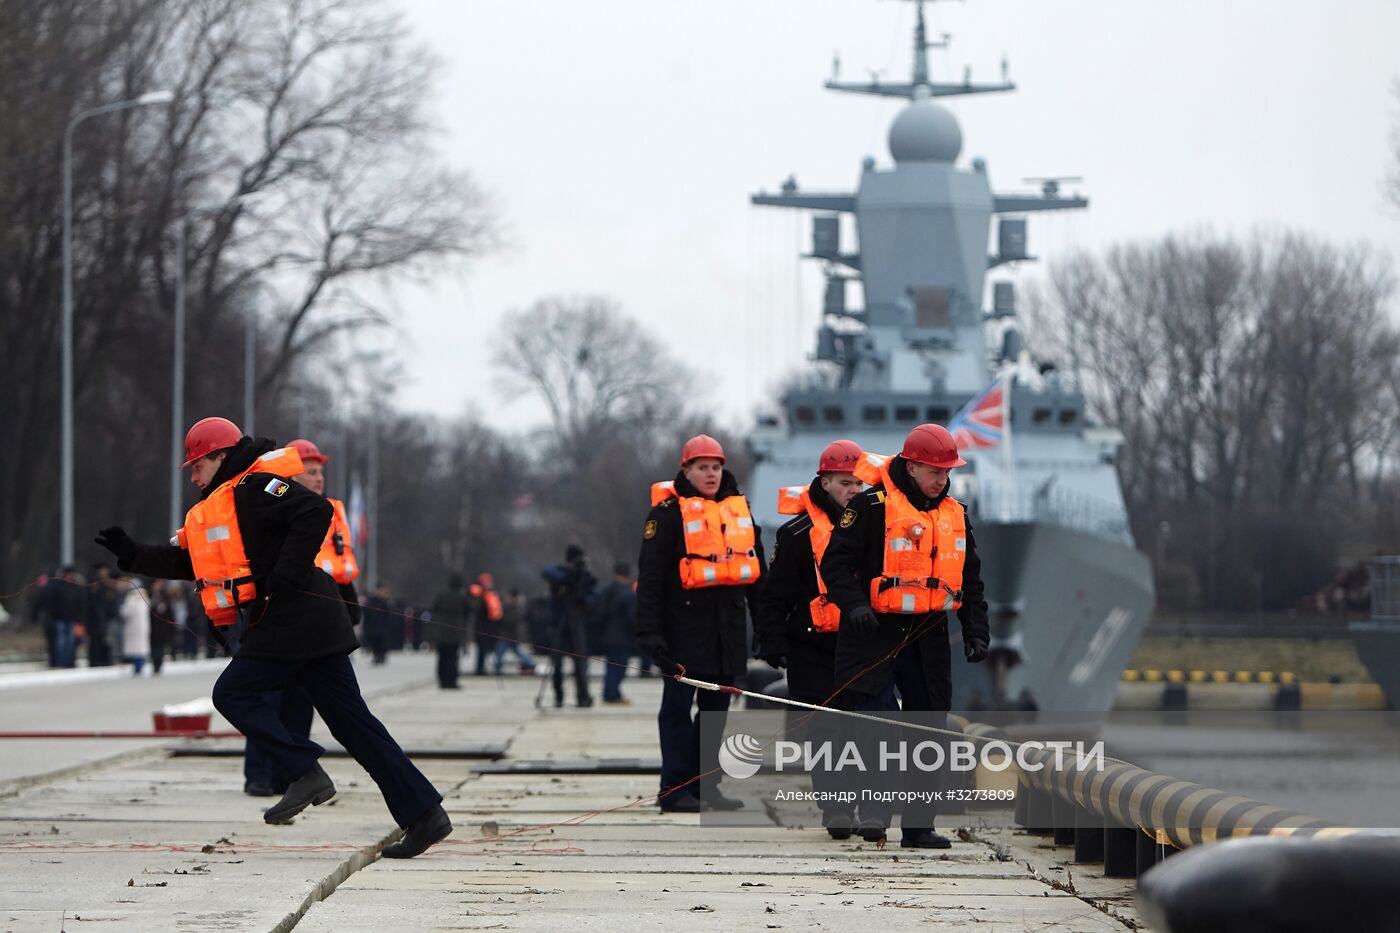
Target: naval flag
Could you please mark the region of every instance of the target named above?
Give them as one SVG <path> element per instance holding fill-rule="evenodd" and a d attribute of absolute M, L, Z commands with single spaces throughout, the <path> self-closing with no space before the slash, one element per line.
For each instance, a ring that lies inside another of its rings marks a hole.
<path fill-rule="evenodd" d="M 1000 444 L 1007 429 L 1006 418 L 1006 388 L 1004 379 L 999 378 L 980 394 L 974 397 L 955 415 L 947 427 L 960 451 L 991 448 Z"/>
<path fill-rule="evenodd" d="M 364 547 L 368 540 L 369 534 L 368 517 L 366 512 L 364 496 L 360 479 L 358 475 L 352 478 L 347 505 L 347 520 L 350 526 L 352 542 L 352 548 L 358 551 Z"/>

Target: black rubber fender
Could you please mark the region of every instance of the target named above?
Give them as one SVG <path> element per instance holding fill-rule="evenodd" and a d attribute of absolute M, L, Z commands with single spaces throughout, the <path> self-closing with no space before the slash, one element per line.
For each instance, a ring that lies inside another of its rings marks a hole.
<path fill-rule="evenodd" d="M 1176 854 L 1142 874 L 1137 889 L 1137 911 L 1154 933 L 1330 933 L 1334 931 L 1367 931 L 1371 933 L 1400 933 L 1400 833 L 1359 833 L 1338 838 L 1237 838 L 1196 846 Z"/>

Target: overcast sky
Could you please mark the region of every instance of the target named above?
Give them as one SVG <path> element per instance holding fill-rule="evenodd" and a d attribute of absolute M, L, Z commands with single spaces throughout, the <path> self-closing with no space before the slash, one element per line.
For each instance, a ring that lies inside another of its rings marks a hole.
<path fill-rule="evenodd" d="M 610 294 L 684 360 L 707 371 L 706 404 L 736 427 L 811 350 L 821 286 L 818 268 L 795 257 L 808 244 L 810 221 L 805 213 L 750 207 L 747 196 L 794 173 L 804 188 L 853 189 L 866 154 L 889 165 L 885 132 L 903 103 L 823 90 L 838 52 L 843 79 L 909 76 L 914 5 L 888 0 L 400 0 L 415 30 L 447 62 L 436 99 L 446 160 L 472 171 L 494 202 L 508 246 L 454 274 L 397 293 L 409 374 L 399 402 L 411 409 L 453 416 L 470 407 L 501 428 L 538 419 L 537 408 L 504 400 L 493 384 L 488 351 L 501 314 L 549 294 Z M 1082 174 L 1090 210 L 1030 219 L 1030 251 L 1046 261 L 1015 273 L 1035 277 L 1069 251 L 1207 227 L 1225 233 L 1286 224 L 1342 243 L 1367 240 L 1400 261 L 1400 221 L 1380 194 L 1396 103 L 1400 2 L 1272 0 L 972 0 L 930 5 L 930 34 L 953 33 L 950 49 L 931 52 L 934 77 L 956 81 L 970 64 L 974 80 L 996 80 L 1005 54 L 1017 92 L 944 100 L 962 122 L 962 167 L 983 156 L 996 191 L 1025 189 L 1024 176 Z"/>

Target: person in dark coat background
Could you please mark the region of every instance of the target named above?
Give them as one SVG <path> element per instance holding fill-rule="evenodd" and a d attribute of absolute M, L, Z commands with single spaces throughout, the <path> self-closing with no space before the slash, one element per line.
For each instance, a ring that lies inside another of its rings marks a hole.
<path fill-rule="evenodd" d="M 120 611 L 122 596 L 114 586 L 110 568 L 105 564 L 96 564 L 93 569 L 92 578 L 87 588 L 87 611 L 84 625 L 86 636 L 88 663 L 90 667 L 104 667 L 113 665 L 113 640 L 120 641 L 122 625 Z"/>
<path fill-rule="evenodd" d="M 332 506 L 326 499 L 286 477 L 250 472 L 263 456 L 277 449 L 271 441 L 243 436 L 236 426 L 224 419 L 204 419 L 186 437 L 187 466 L 205 501 L 227 483 L 231 485 L 232 506 L 255 593 L 240 610 L 249 619 L 238 652 L 219 676 L 213 691 L 214 706 L 239 730 L 269 750 L 280 773 L 298 775 L 281 799 L 264 813 L 266 823 L 287 823 L 308 807 L 328 801 L 335 793 L 335 786 L 318 761 L 325 750 L 309 739 L 291 734 L 279 718 L 270 693 L 294 685 L 304 690 L 332 733 L 377 784 L 394 819 L 405 832 L 400 840 L 382 850 L 385 857 L 410 859 L 452 832 L 440 795 L 366 706 L 348 656 L 358 646 L 344 602 L 334 580 L 313 562 L 331 524 Z M 140 545 L 118 526 L 103 529 L 95 541 L 117 556 L 120 569 L 168 579 L 194 580 L 196 575 L 191 551 L 174 545 Z"/>
<path fill-rule="evenodd" d="M 842 619 L 838 635 L 835 674 L 841 707 L 854 710 L 891 711 L 900 709 L 896 689 L 904 711 L 919 711 L 919 722 L 944 728 L 953 696 L 948 611 L 942 608 L 919 612 L 875 611 L 872 607 L 872 581 L 886 579 L 885 554 L 922 552 L 932 568 L 942 568 L 950 557 L 960 567 L 961 585 L 951 594 L 938 587 L 932 570 L 925 593 L 934 606 L 956 601 L 965 657 L 971 664 L 986 660 L 989 638 L 987 610 L 972 525 L 960 503 L 949 499 L 950 470 L 965 465 L 950 434 L 941 425 L 925 424 L 912 429 L 900 454 L 884 464 L 872 488 L 855 497 L 837 522 L 820 568 L 832 599 L 840 608 Z M 950 841 L 933 830 L 934 806 L 910 803 L 902 812 L 902 847 L 948 848 Z M 867 841 L 883 841 L 893 813 L 888 804 L 861 802 L 858 832 Z M 916 534 L 911 526 L 887 530 L 887 509 L 897 507 L 918 514 L 923 525 Z M 937 550 L 944 522 L 952 526 L 944 501 L 955 519 L 959 518 L 965 532 L 942 554 Z M 912 594 L 921 581 L 905 579 L 905 586 L 882 588 L 881 593 Z"/>
<path fill-rule="evenodd" d="M 599 645 L 606 660 L 602 698 L 604 703 L 624 705 L 631 703 L 621 694 L 621 686 L 635 648 L 635 588 L 629 564 L 620 562 L 615 565 L 613 578 L 600 592 L 597 599 L 596 614 L 598 619 Z"/>
<path fill-rule="evenodd" d="M 474 676 L 487 676 L 487 658 L 494 658 L 499 638 L 503 631 L 504 609 L 499 594 L 494 591 L 494 578 L 491 573 L 482 572 L 468 590 L 472 599 L 473 637 L 475 651 Z M 491 600 L 493 595 L 501 613 L 500 617 L 492 619 Z"/>
<path fill-rule="evenodd" d="M 448 576 L 446 588 L 437 594 L 432 602 L 427 633 L 437 652 L 437 677 L 440 689 L 459 689 L 460 659 L 462 639 L 467 628 L 472 602 L 466 594 L 464 576 L 460 573 L 452 573 Z"/>
<path fill-rule="evenodd" d="M 395 627 L 402 628 L 403 607 L 391 596 L 389 585 L 381 580 L 367 598 L 363 616 L 362 633 L 371 652 L 374 665 L 385 665 L 392 640 Z"/>
<path fill-rule="evenodd" d="M 757 612 L 758 585 L 766 569 L 759 527 L 755 526 L 718 442 L 705 434 L 688 440 L 682 451 L 681 468 L 674 481 L 653 486 L 653 506 L 645 523 L 639 559 L 636 598 L 636 633 L 639 652 L 655 660 L 663 675 L 674 675 L 680 667 L 697 679 L 730 686 L 745 672 L 749 655 L 748 617 Z M 701 748 L 700 720 L 691 713 L 694 705 L 702 712 L 727 712 L 729 694 L 695 689 L 666 676 L 658 716 L 662 766 L 658 804 L 664 812 L 699 812 L 706 809 L 738 809 L 744 802 L 721 794 L 718 775 L 712 772 L 697 782 L 702 762 L 717 761 L 719 729 L 713 731 L 714 747 Z M 685 524 L 703 524 L 698 533 L 708 535 L 714 554 L 695 560 L 688 552 Z M 751 531 L 752 546 L 731 560 L 723 558 L 728 534 Z M 728 515 L 734 527 L 709 527 L 710 519 L 682 519 L 681 511 L 694 507 L 696 515 Z M 708 585 L 703 575 L 722 568 L 726 579 L 748 577 L 751 582 Z M 682 567 L 695 576 L 682 581 Z"/>
<path fill-rule="evenodd" d="M 72 668 L 76 666 L 76 646 L 74 626 L 87 623 L 90 611 L 90 593 L 76 567 L 68 566 L 63 568 L 60 578 L 50 582 L 45 603 L 47 612 L 47 625 L 53 648 L 53 666 L 60 668 Z"/>
<path fill-rule="evenodd" d="M 806 488 L 792 487 L 781 492 L 780 512 L 801 511 L 777 530 L 773 552 L 755 615 L 756 654 L 775 669 L 786 668 L 789 698 L 805 703 L 823 706 L 832 700 L 836 689 L 834 674 L 837 636 L 835 605 L 824 601 L 818 582 L 817 561 L 829 543 L 831 531 L 852 498 L 863 489 L 864 484 L 854 473 L 863 451 L 853 441 L 841 440 L 828 445 L 819 458 L 817 475 Z M 813 789 L 818 792 L 823 824 L 833 839 L 844 840 L 850 836 L 855 823 L 850 805 L 824 798 L 839 790 L 832 771 L 819 768 L 812 771 Z M 832 737 L 826 730 L 830 716 L 807 717 L 805 738 L 816 743 Z"/>
<path fill-rule="evenodd" d="M 588 684 L 588 648 L 586 630 L 595 594 L 596 580 L 587 567 L 586 554 L 580 546 L 571 544 L 566 549 L 564 563 L 545 568 L 542 575 L 549 586 L 552 627 L 549 646 L 556 708 L 563 706 L 563 664 L 566 656 L 571 656 L 576 702 L 580 708 L 591 707 L 593 703 Z"/>

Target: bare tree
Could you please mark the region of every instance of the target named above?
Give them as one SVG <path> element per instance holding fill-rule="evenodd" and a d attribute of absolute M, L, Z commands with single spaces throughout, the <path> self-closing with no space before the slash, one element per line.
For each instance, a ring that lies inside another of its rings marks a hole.
<path fill-rule="evenodd" d="M 1340 249 L 1300 234 L 1260 235 L 1240 242 L 1199 234 L 1113 248 L 1102 258 L 1082 256 L 1057 268 L 1039 327 L 1077 373 L 1093 413 L 1124 431 L 1126 441 L 1118 465 L 1134 524 L 1144 531 L 1169 518 L 1182 559 L 1195 565 L 1206 599 L 1217 605 L 1289 600 L 1327 565 L 1343 535 L 1370 534 L 1337 518 L 1365 514 L 1355 506 L 1380 484 L 1363 482 L 1367 466 L 1384 462 L 1394 434 L 1393 374 L 1400 359 L 1400 339 L 1385 310 L 1394 287 L 1390 271 L 1378 255 L 1365 248 Z M 1277 546 L 1289 523 L 1308 521 L 1326 529 L 1279 551 Z M 1259 567 L 1274 570 L 1263 581 Z"/>
<path fill-rule="evenodd" d="M 400 16 L 381 0 L 0 0 L 0 204 L 8 221 L 0 245 L 0 368 L 9 384 L 27 389 L 0 410 L 0 449 L 28 451 L 0 468 L 0 582 L 11 584 L 53 557 L 56 528 L 58 314 L 61 259 L 61 150 L 67 120 L 90 107 L 164 88 L 175 92 L 170 108 L 141 108 L 83 123 L 74 137 L 74 208 L 78 514 L 79 527 L 118 518 L 145 534 L 167 534 L 162 503 L 168 446 L 170 330 L 177 227 L 187 230 L 189 309 L 187 411 L 193 417 L 231 411 L 244 318 L 261 302 L 258 351 L 259 425 L 279 424 L 308 360 L 333 353 L 334 334 L 389 321 L 364 290 L 489 246 L 490 217 L 471 179 L 439 162 L 427 109 L 436 62 L 411 38 Z M 133 485 L 131 475 L 162 479 Z"/>
<path fill-rule="evenodd" d="M 611 299 L 595 296 L 568 298 L 546 298 L 509 316 L 496 347 L 495 362 L 501 373 L 501 386 L 507 394 L 528 393 L 540 399 L 549 411 L 557 453 L 581 471 L 598 447 L 620 438 L 640 447 L 648 446 L 659 429 L 679 418 L 693 376 L 633 320 L 625 317 Z"/>

